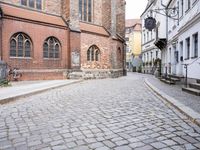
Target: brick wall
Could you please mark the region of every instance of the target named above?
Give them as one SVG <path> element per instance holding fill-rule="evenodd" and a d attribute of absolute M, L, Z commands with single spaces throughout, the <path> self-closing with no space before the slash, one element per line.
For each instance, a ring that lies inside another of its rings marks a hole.
<path fill-rule="evenodd" d="M 61 15 L 62 10 L 61 9 L 62 6 L 60 5 L 62 4 L 61 1 L 63 0 L 44 0 L 46 1 L 42 0 L 44 1 L 43 4 L 44 6 L 43 7 L 45 12 L 58 15 Z"/>
<path fill-rule="evenodd" d="M 4 37 L 2 42 L 3 44 L 3 58 L 7 63 L 13 67 L 16 67 L 26 69 L 59 69 L 68 68 L 69 66 L 68 58 L 69 58 L 68 37 L 69 31 L 65 29 L 62 29 L 45 26 L 36 24 L 17 21 L 4 19 L 3 24 L 3 37 Z M 31 39 L 33 44 L 33 57 L 29 59 L 11 58 L 9 56 L 9 43 L 11 36 L 18 32 L 23 32 L 27 34 Z M 44 42 L 49 36 L 53 36 L 60 40 L 62 49 L 61 47 L 61 52 L 60 56 L 62 56 L 60 59 L 56 60 L 47 60 L 43 59 L 43 44 Z"/>
<path fill-rule="evenodd" d="M 20 0 L 0 0 L 2 2 L 4 2 L 12 4 L 19 5 L 20 4 Z"/>
<path fill-rule="evenodd" d="M 117 0 L 117 5 L 116 9 L 117 7 L 116 14 L 116 23 L 117 21 L 116 28 L 116 32 L 122 36 L 123 37 L 125 37 L 125 0 Z"/>
<path fill-rule="evenodd" d="M 90 34 L 86 33 L 81 33 L 81 68 L 88 69 L 118 69 L 122 68 L 122 64 L 123 64 L 122 60 L 123 56 L 122 50 L 123 50 L 123 45 L 120 41 L 114 40 L 111 38 L 103 36 Z M 100 50 L 100 61 L 87 61 L 87 50 L 88 50 L 90 46 L 94 45 L 95 44 Z M 121 53 L 119 53 L 118 48 L 120 48 L 121 49 Z"/>
<path fill-rule="evenodd" d="M 111 0 L 102 0 L 102 25 L 109 31 L 111 31 Z"/>
<path fill-rule="evenodd" d="M 94 5 L 93 11 L 94 9 L 93 23 L 98 25 L 102 25 L 102 9 L 103 5 L 102 4 L 102 0 L 94 0 L 94 4 L 93 7 Z"/>
<path fill-rule="evenodd" d="M 79 0 L 46 0 L 44 4 L 44 11 L 53 14 L 62 15 L 66 21 L 70 20 L 69 23 L 71 31 L 64 29 L 42 25 L 31 22 L 26 22 L 10 20 L 4 20 L 3 25 L 3 59 L 7 62 L 14 67 L 22 68 L 24 71 L 23 79 L 53 79 L 57 77 L 62 79 L 63 75 L 62 69 L 79 69 L 80 67 L 83 69 L 94 69 L 95 71 L 98 69 L 102 70 L 119 69 L 120 74 L 123 66 L 123 43 L 117 40 L 113 40 L 112 37 L 103 36 L 93 33 L 86 33 L 84 32 L 80 33 L 79 16 Z M 114 0 L 94 0 L 94 5 L 93 23 L 105 27 L 111 33 L 115 32 L 114 34 L 115 36 L 117 31 L 120 35 L 124 36 L 125 16 L 125 9 L 124 0 L 117 0 L 117 4 Z M 30 36 L 33 43 L 33 58 L 29 59 L 9 58 L 9 41 L 11 36 L 17 32 L 23 32 Z M 43 43 L 45 39 L 50 36 L 54 36 L 60 40 L 62 46 L 62 50 L 61 54 L 62 58 L 57 60 L 43 60 Z M 100 61 L 96 62 L 87 62 L 87 49 L 92 45 L 98 46 L 101 52 L 101 56 Z M 74 54 L 80 58 L 80 64 L 73 65 L 73 58 Z M 2 1 L 18 5 L 20 4 L 20 0 L 0 0 Z M 120 46 L 121 52 L 117 51 Z M 112 6 L 113 2 L 115 3 L 115 7 Z M 53 71 L 57 69 L 61 71 Z M 45 70 L 52 70 L 50 72 Z"/>
<path fill-rule="evenodd" d="M 110 59 L 110 49 L 109 38 L 107 37 L 96 35 L 85 33 L 81 33 L 81 68 L 88 69 L 109 69 L 111 68 Z M 95 44 L 100 50 L 100 61 L 96 62 L 97 61 L 87 61 L 87 50 L 88 50 L 90 46 L 94 45 Z"/>
<path fill-rule="evenodd" d="M 62 7 L 61 3 L 62 5 L 61 1 L 63 0 L 43 0 L 42 7 L 43 7 L 43 11 L 51 14 L 61 15 L 61 5 Z M 16 5 L 21 6 L 21 0 L 0 0 L 1 1 L 7 3 Z"/>

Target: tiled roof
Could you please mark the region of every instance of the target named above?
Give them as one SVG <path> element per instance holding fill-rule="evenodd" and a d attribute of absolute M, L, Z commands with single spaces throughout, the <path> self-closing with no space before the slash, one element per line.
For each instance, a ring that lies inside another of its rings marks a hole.
<path fill-rule="evenodd" d="M 10 16 L 18 18 L 23 19 L 34 21 L 50 24 L 61 26 L 66 26 L 66 25 L 62 18 L 59 16 L 52 15 L 36 11 L 27 9 L 26 8 L 18 7 L 2 3 L 0 3 L 0 6 L 3 11 L 4 15 L 6 16 Z"/>
<path fill-rule="evenodd" d="M 139 19 L 127 19 L 126 22 L 126 27 L 132 27 L 136 25 L 137 24 L 141 24 L 141 20 Z"/>
<path fill-rule="evenodd" d="M 85 31 L 88 32 L 99 34 L 107 36 L 109 36 L 109 33 L 101 26 L 90 24 L 82 22 L 80 22 L 80 27 L 81 31 Z"/>
<path fill-rule="evenodd" d="M 141 20 L 139 19 L 127 19 L 126 22 L 126 28 L 133 28 L 134 31 L 141 31 L 142 29 L 141 24 Z"/>

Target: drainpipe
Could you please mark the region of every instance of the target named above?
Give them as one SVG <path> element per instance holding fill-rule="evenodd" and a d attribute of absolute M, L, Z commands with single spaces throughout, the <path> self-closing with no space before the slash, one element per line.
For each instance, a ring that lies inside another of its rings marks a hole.
<path fill-rule="evenodd" d="M 3 51 L 2 38 L 3 38 L 2 33 L 3 19 L 3 14 L 0 6 L 0 60 L 4 59 L 3 58 Z"/>

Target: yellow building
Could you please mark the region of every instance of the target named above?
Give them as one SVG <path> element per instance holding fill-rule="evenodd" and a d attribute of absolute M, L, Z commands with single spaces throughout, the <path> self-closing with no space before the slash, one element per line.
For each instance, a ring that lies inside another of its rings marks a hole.
<path fill-rule="evenodd" d="M 126 58 L 127 70 L 130 71 L 140 71 L 140 65 L 142 64 L 142 60 L 140 56 L 141 56 L 141 20 L 139 19 L 130 19 L 126 20 L 126 42 L 127 46 L 126 53 Z"/>

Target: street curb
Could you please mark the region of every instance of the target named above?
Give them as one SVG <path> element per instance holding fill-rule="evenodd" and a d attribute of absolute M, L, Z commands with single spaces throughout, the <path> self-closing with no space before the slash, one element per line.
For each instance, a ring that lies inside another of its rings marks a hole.
<path fill-rule="evenodd" d="M 17 99 L 26 97 L 34 95 L 40 93 L 50 90 L 66 86 L 74 84 L 83 82 L 85 80 L 79 80 L 77 81 L 72 82 L 68 83 L 65 83 L 57 85 L 44 88 L 38 89 L 28 92 L 24 94 L 13 96 L 8 98 L 0 99 L 0 105 L 1 105 L 11 102 L 16 101 Z"/>
<path fill-rule="evenodd" d="M 147 78 L 144 81 L 146 86 L 150 88 L 152 90 L 158 95 L 156 96 L 160 96 L 163 99 L 169 103 L 174 107 L 180 111 L 180 112 L 186 116 L 193 122 L 199 126 L 200 126 L 200 114 L 196 112 L 187 106 L 186 106 L 183 104 L 179 102 L 179 101 L 168 95 L 163 92 L 150 83 Z"/>

